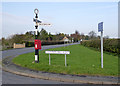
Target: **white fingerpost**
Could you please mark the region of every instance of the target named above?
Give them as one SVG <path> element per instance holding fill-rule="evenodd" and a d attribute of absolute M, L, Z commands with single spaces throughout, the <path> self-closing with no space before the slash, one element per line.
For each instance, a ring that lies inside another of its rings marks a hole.
<path fill-rule="evenodd" d="M 35 35 L 38 35 L 38 29 L 35 30 Z"/>
<path fill-rule="evenodd" d="M 101 68 L 103 68 L 103 31 L 101 31 Z"/>
<path fill-rule="evenodd" d="M 50 59 L 51 61 L 50 54 L 49 55 L 49 66 L 50 64 L 51 66 L 51 62 Z"/>
<path fill-rule="evenodd" d="M 103 68 L 103 22 L 100 22 L 98 25 L 98 32 L 101 32 L 101 68 Z"/>
<path fill-rule="evenodd" d="M 66 63 L 66 53 L 65 56 L 65 68 L 67 66 Z"/>
<path fill-rule="evenodd" d="M 35 13 L 35 18 L 33 18 L 33 22 L 35 22 L 37 24 L 35 25 L 35 29 L 37 29 L 35 30 L 35 40 L 37 40 L 38 41 L 38 27 L 39 25 L 51 25 L 51 24 L 42 23 L 42 21 L 38 20 L 38 13 L 39 13 L 39 10 L 37 8 L 34 10 L 34 13 Z M 37 63 L 39 62 L 39 49 L 37 49 L 38 45 L 35 45 L 35 61 Z M 39 44 L 41 44 L 40 42 Z M 41 41 L 39 40 L 39 41 Z M 40 45 L 41 46 L 41 45 Z M 41 48 L 40 49 L 41 49 Z"/>

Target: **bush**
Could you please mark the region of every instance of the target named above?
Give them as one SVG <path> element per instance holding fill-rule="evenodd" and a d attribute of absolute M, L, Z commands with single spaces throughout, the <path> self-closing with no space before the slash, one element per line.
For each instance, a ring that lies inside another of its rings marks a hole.
<path fill-rule="evenodd" d="M 115 53 L 120 54 L 120 39 L 104 39 L 103 42 L 103 47 L 104 51 Z M 101 45 L 100 40 L 90 40 L 88 41 L 83 41 L 82 45 L 83 45 L 87 47 L 91 47 L 96 48 L 100 50 L 100 45 L 101 47 L 100 43 Z"/>
<path fill-rule="evenodd" d="M 26 42 L 25 45 L 27 47 L 34 47 L 34 42 Z"/>
<path fill-rule="evenodd" d="M 50 42 L 46 41 L 43 41 L 41 42 L 42 46 L 45 45 L 53 45 L 60 44 L 64 44 L 64 41 L 48 41 Z M 34 42 L 26 42 L 26 47 L 34 47 Z"/>
<path fill-rule="evenodd" d="M 62 41 L 48 41 L 50 42 L 46 41 L 42 41 L 42 43 L 40 44 L 45 45 L 53 45 L 60 44 L 64 44 L 64 42 Z"/>

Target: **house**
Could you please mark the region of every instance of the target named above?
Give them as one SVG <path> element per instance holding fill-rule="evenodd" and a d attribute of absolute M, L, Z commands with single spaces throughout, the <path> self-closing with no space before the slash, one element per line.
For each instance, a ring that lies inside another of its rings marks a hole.
<path fill-rule="evenodd" d="M 62 40 L 62 41 L 67 42 L 71 42 L 71 40 L 67 39 L 69 38 L 65 36 Z"/>
<path fill-rule="evenodd" d="M 78 34 L 71 34 L 71 38 L 73 38 L 76 43 L 79 39 L 80 41 L 80 35 Z"/>

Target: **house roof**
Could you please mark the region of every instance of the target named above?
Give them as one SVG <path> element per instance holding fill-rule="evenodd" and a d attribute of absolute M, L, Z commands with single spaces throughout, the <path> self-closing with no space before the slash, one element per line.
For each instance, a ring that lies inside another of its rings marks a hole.
<path fill-rule="evenodd" d="M 66 36 L 61 40 L 65 41 L 69 41 L 69 40 Z"/>

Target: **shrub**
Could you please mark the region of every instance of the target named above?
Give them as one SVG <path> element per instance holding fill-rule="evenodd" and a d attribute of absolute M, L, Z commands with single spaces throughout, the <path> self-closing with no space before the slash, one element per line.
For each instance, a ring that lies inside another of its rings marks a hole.
<path fill-rule="evenodd" d="M 104 39 L 103 42 L 103 47 L 104 51 L 115 53 L 120 54 L 120 39 Z M 83 45 L 87 47 L 91 47 L 96 48 L 100 50 L 100 45 L 101 47 L 100 43 L 101 45 L 100 40 L 90 40 L 88 41 L 83 41 L 82 45 Z"/>
<path fill-rule="evenodd" d="M 64 42 L 62 41 L 43 41 L 41 42 L 42 46 L 45 45 L 53 45 L 60 44 L 64 44 Z M 34 42 L 26 42 L 26 47 L 34 47 Z"/>
<path fill-rule="evenodd" d="M 25 43 L 26 45 L 24 46 L 29 47 L 34 47 L 34 42 L 29 42 L 29 41 Z"/>

